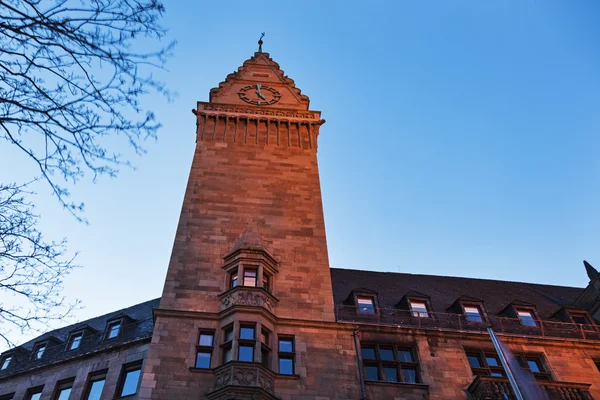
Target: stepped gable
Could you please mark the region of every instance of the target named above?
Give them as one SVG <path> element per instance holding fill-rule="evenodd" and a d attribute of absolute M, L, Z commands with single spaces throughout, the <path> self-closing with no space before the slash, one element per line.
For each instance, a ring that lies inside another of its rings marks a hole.
<path fill-rule="evenodd" d="M 482 300 L 486 310 L 490 314 L 498 314 L 510 303 L 520 302 L 534 305 L 542 319 L 548 319 L 558 310 L 564 306 L 572 305 L 584 289 L 580 288 L 494 280 L 428 275 L 343 269 L 331 268 L 331 275 L 335 305 L 342 305 L 347 298 L 349 293 L 359 287 L 369 287 L 377 291 L 379 306 L 383 308 L 395 308 L 396 304 L 409 292 L 420 292 L 430 297 L 432 312 L 445 313 L 462 295 Z"/>

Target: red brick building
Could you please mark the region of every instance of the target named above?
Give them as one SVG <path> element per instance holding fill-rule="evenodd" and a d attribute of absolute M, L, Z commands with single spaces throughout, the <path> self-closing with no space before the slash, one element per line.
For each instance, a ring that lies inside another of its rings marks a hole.
<path fill-rule="evenodd" d="M 162 297 L 49 333 L 2 354 L 0 361 L 0 400 L 133 399 L 371 399 L 514 399 L 514 394 L 486 328 L 490 325 L 513 354 L 517 372 L 535 378 L 542 391 L 553 399 L 600 399 L 600 327 L 600 277 L 595 269 L 586 263 L 590 283 L 586 289 L 477 279 L 333 269 L 329 268 L 317 159 L 318 137 L 324 121 L 319 111 L 309 110 L 309 100 L 271 57 L 260 50 L 210 92 L 209 102 L 199 102 L 193 112 L 196 119 L 196 148 Z"/>

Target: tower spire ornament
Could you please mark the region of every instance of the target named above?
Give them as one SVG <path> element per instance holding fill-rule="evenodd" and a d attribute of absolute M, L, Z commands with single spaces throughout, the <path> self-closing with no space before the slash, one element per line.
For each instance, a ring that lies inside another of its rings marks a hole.
<path fill-rule="evenodd" d="M 262 38 L 265 36 L 265 32 L 262 32 L 258 42 L 259 46 L 258 52 L 261 53 L 262 53 L 262 46 L 263 42 Z"/>

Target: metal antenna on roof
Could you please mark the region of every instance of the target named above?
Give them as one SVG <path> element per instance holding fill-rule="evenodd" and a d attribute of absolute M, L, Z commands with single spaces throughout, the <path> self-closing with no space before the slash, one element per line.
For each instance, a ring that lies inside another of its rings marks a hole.
<path fill-rule="evenodd" d="M 262 38 L 265 36 L 265 32 L 262 32 L 258 42 L 259 46 L 258 52 L 261 53 L 262 53 L 262 46 L 263 42 Z"/>

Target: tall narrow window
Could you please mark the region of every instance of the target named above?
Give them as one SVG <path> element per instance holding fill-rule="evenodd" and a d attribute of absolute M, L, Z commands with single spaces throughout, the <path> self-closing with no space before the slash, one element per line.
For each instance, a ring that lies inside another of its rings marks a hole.
<path fill-rule="evenodd" d="M 375 312 L 374 300 L 373 297 L 361 296 L 357 296 L 358 310 L 361 314 L 362 313 L 374 314 Z"/>
<path fill-rule="evenodd" d="M 255 336 L 255 325 L 241 325 L 240 330 L 238 352 L 238 360 L 246 362 L 254 362 Z"/>
<path fill-rule="evenodd" d="M 228 362 L 232 360 L 232 355 L 233 331 L 233 326 L 229 326 L 225 328 L 224 327 L 223 331 L 223 342 L 221 346 L 222 356 L 222 363 Z"/>
<path fill-rule="evenodd" d="M 294 336 L 279 336 L 278 348 L 279 368 L 279 373 L 285 375 L 294 375 L 295 367 L 295 353 Z"/>
<path fill-rule="evenodd" d="M 108 324 L 106 335 L 106 339 L 112 339 L 118 337 L 120 333 L 121 329 L 121 321 L 119 320 L 120 321 L 115 321 Z"/>
<path fill-rule="evenodd" d="M 477 306 L 471 306 L 465 305 L 464 307 L 466 318 L 468 321 L 475 322 L 483 322 L 483 318 L 481 314 L 480 308 Z"/>
<path fill-rule="evenodd" d="M 267 329 L 263 327 L 261 331 L 261 338 L 260 342 L 261 348 L 261 362 L 264 366 L 268 368 L 270 367 L 271 349 L 270 345 L 271 333 Z"/>
<path fill-rule="evenodd" d="M 129 364 L 123 367 L 117 392 L 121 398 L 122 397 L 136 394 L 137 392 L 139 380 L 141 373 L 142 362 L 137 362 L 135 363 Z"/>
<path fill-rule="evenodd" d="M 256 287 L 257 285 L 257 269 L 253 268 L 244 268 L 244 278 L 243 285 L 245 286 Z"/>
<path fill-rule="evenodd" d="M 74 380 L 74 378 L 68 381 L 64 381 L 58 384 L 56 390 L 53 400 L 68 400 L 71 393 Z"/>
<path fill-rule="evenodd" d="M 230 277 L 229 287 L 232 288 L 236 287 L 238 284 L 238 271 L 236 268 L 235 270 L 231 272 Z"/>
<path fill-rule="evenodd" d="M 33 351 L 33 356 L 34 360 L 39 360 L 42 358 L 47 346 L 47 343 L 39 343 L 35 345 Z"/>
<path fill-rule="evenodd" d="M 213 342 L 214 336 L 213 332 L 201 331 L 199 335 L 199 340 L 198 340 L 196 357 L 195 368 L 210 368 L 213 349 Z"/>
<path fill-rule="evenodd" d="M 411 307 L 412 315 L 416 317 L 428 318 L 429 317 L 429 313 L 427 307 L 427 305 L 425 301 L 421 301 L 411 300 L 409 302 Z"/>
<path fill-rule="evenodd" d="M 522 309 L 518 309 L 517 312 L 519 318 L 522 324 L 526 326 L 533 326 L 533 327 L 537 326 L 533 312 L 530 310 Z"/>
<path fill-rule="evenodd" d="M 67 346 L 67 350 L 74 350 L 80 347 L 81 341 L 83 337 L 83 332 L 78 332 L 80 333 L 72 333 L 70 337 Z"/>
<path fill-rule="evenodd" d="M 90 374 L 84 393 L 83 399 L 88 400 L 100 400 L 106 378 L 106 370 L 101 372 L 97 372 Z"/>
<path fill-rule="evenodd" d="M 4 370 L 8 368 L 12 359 L 12 355 L 6 355 L 2 357 L 0 364 L 0 370 Z"/>
<path fill-rule="evenodd" d="M 271 291 L 271 276 L 265 272 L 263 270 L 262 281 L 262 288 L 269 292 Z"/>

